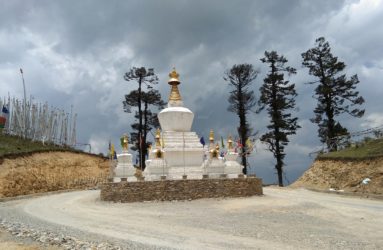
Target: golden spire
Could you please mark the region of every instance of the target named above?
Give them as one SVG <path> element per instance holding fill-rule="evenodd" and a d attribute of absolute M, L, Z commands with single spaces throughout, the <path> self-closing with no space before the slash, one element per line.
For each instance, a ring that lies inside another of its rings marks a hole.
<path fill-rule="evenodd" d="M 228 150 L 233 149 L 233 145 L 231 144 L 233 144 L 232 137 L 233 136 L 229 135 L 228 140 L 228 149 L 230 149 Z"/>
<path fill-rule="evenodd" d="M 175 68 L 173 68 L 173 71 L 169 74 L 169 78 L 170 78 L 168 82 L 171 86 L 171 92 L 169 97 L 169 101 L 180 101 L 182 100 L 178 89 L 178 85 L 180 84 L 179 78 L 179 74 L 177 73 Z"/>
<path fill-rule="evenodd" d="M 156 142 L 156 146 L 159 147 L 161 146 L 160 139 L 160 134 L 161 132 L 159 128 L 158 128 L 156 132 L 155 140 Z"/>
<path fill-rule="evenodd" d="M 212 128 L 210 131 L 209 137 L 209 141 L 211 142 L 214 142 L 214 132 Z"/>

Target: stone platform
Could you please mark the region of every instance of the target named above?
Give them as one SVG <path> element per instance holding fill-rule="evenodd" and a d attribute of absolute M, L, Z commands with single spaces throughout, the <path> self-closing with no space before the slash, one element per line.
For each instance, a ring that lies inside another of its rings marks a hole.
<path fill-rule="evenodd" d="M 219 179 L 198 179 L 176 180 L 144 181 L 134 182 L 104 183 L 101 187 L 101 200 L 106 201 L 120 202 L 124 203 L 133 202 L 151 201 L 158 200 L 164 201 L 179 200 L 191 200 L 205 198 L 238 197 L 244 197 L 263 194 L 262 183 L 261 178 L 251 177 L 245 178 L 237 178 L 229 179 L 225 178 Z"/>

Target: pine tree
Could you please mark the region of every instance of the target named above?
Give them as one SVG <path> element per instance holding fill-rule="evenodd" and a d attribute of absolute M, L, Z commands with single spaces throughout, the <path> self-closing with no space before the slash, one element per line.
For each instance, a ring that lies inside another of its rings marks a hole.
<path fill-rule="evenodd" d="M 354 117 L 362 117 L 364 114 L 364 109 L 359 109 L 354 106 L 364 104 L 364 98 L 359 95 L 359 91 L 355 91 L 356 87 L 359 82 L 358 77 L 356 74 L 347 79 L 346 75 L 342 73 L 346 66 L 344 62 L 338 61 L 338 58 L 332 55 L 329 43 L 325 41 L 325 38 L 321 37 L 316 40 L 316 47 L 308 50 L 302 54 L 303 61 L 302 64 L 309 69 L 309 74 L 319 79 L 308 84 L 317 84 L 315 91 L 315 97 L 318 102 L 314 111 L 315 116 L 311 121 L 318 124 L 318 134 L 322 142 L 327 144 L 329 151 L 337 151 L 336 137 L 342 135 L 349 135 L 348 131 L 335 118 L 344 113 L 349 114 Z"/>
<path fill-rule="evenodd" d="M 243 173 L 246 174 L 247 172 L 247 161 L 246 157 L 247 147 L 246 143 L 245 143 L 251 134 L 252 129 L 250 127 L 247 120 L 247 114 L 256 104 L 254 91 L 250 89 L 251 85 L 258 75 L 258 71 L 255 70 L 251 64 L 240 64 L 238 65 L 234 65 L 232 68 L 225 72 L 224 80 L 229 82 L 229 83 L 234 89 L 230 91 L 228 112 L 229 111 L 237 114 L 240 120 L 238 130 L 239 136 L 241 140 L 241 144 L 243 145 L 241 159 L 242 157 Z"/>
<path fill-rule="evenodd" d="M 138 124 L 136 130 L 137 131 L 136 140 L 138 141 L 139 161 L 140 168 L 143 169 L 145 168 L 145 160 L 144 158 L 146 150 L 146 133 L 143 132 L 148 131 L 143 127 L 143 122 L 145 118 L 145 114 L 142 109 L 143 99 L 143 83 L 148 89 L 152 89 L 151 85 L 158 84 L 158 78 L 154 72 L 154 69 L 147 69 L 144 67 L 137 68 L 133 67 L 124 75 L 124 79 L 129 82 L 130 81 L 134 81 L 138 83 L 138 88 L 132 97 L 134 99 L 126 99 L 127 96 L 125 96 L 125 100 L 123 103 L 125 111 L 129 111 L 131 107 L 137 107 L 138 109 L 136 117 L 138 120 Z"/>
<path fill-rule="evenodd" d="M 151 142 L 148 142 L 147 139 L 148 134 L 153 128 L 157 128 L 160 126 L 157 114 L 150 109 L 150 106 L 154 106 L 155 109 L 162 109 L 165 105 L 158 90 L 151 89 L 151 90 L 147 92 L 141 91 L 141 99 L 143 103 L 143 111 L 142 109 L 143 119 L 142 134 L 143 134 L 141 143 L 143 144 L 143 156 L 147 156 L 147 149 Z M 137 122 L 130 125 L 134 131 L 130 133 L 131 137 L 131 141 L 134 145 L 130 148 L 135 151 L 139 151 L 140 146 L 139 133 L 139 123 Z M 130 107 L 133 106 L 137 103 L 138 95 L 138 91 L 133 89 L 129 94 L 125 96 L 125 101 L 123 101 L 124 107 L 125 112 L 130 112 Z M 135 118 L 139 121 L 139 114 L 137 111 L 135 114 Z M 145 162 L 142 168 L 145 169 Z"/>
<path fill-rule="evenodd" d="M 295 109 L 295 99 L 297 95 L 295 88 L 295 84 L 291 84 L 283 79 L 286 72 L 288 75 L 295 74 L 297 70 L 284 64 L 288 62 L 286 58 L 278 55 L 276 51 L 267 52 L 266 50 L 265 57 L 260 60 L 270 66 L 270 70 L 260 89 L 261 96 L 258 102 L 259 106 L 258 112 L 259 112 L 266 108 L 267 111 L 270 118 L 270 123 L 267 127 L 269 131 L 261 136 L 261 141 L 262 141 L 268 144 L 270 152 L 272 152 L 276 160 L 276 164 L 275 167 L 277 171 L 279 186 L 283 186 L 283 170 L 285 153 L 284 152 L 284 148 L 288 145 L 289 141 L 288 136 L 295 134 L 297 129 L 301 127 L 297 123 L 297 117 L 292 117 L 291 110 Z"/>

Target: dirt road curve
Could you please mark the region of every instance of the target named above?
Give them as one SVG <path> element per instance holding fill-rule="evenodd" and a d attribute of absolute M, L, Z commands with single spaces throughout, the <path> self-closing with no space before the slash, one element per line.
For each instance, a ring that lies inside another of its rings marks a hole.
<path fill-rule="evenodd" d="M 99 191 L 86 191 L 66 193 L 13 202 L 9 202 L 6 206 L 11 206 L 20 213 L 24 213 L 31 217 L 35 217 L 50 225 L 55 224 L 59 227 L 65 226 L 71 228 L 75 228 L 87 233 L 100 234 L 107 238 L 116 238 L 119 243 L 123 245 L 125 241 L 135 241 L 150 247 L 154 245 L 165 248 L 202 249 L 258 249 L 383 249 L 383 202 L 381 201 L 313 192 L 301 189 L 264 188 L 265 196 L 260 197 L 225 199 L 210 199 L 180 202 L 152 202 L 125 204 L 101 202 L 99 198 Z"/>

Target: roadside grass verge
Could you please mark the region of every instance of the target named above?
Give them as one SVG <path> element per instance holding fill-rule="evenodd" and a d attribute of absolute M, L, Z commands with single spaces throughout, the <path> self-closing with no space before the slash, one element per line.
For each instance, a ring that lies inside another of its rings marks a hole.
<path fill-rule="evenodd" d="M 362 160 L 383 157 L 383 138 L 375 139 L 367 140 L 362 143 L 339 151 L 322 154 L 318 155 L 317 159 L 322 160 L 320 159 L 329 160 Z"/>
<path fill-rule="evenodd" d="M 62 147 L 57 145 L 49 144 L 43 144 L 42 142 L 29 140 L 30 139 L 24 139 L 20 137 L 16 136 L 5 135 L 0 133 L 0 158 L 16 156 L 19 156 L 32 153 L 51 151 L 65 151 L 80 152 L 80 151 L 73 149 L 69 147 Z"/>

